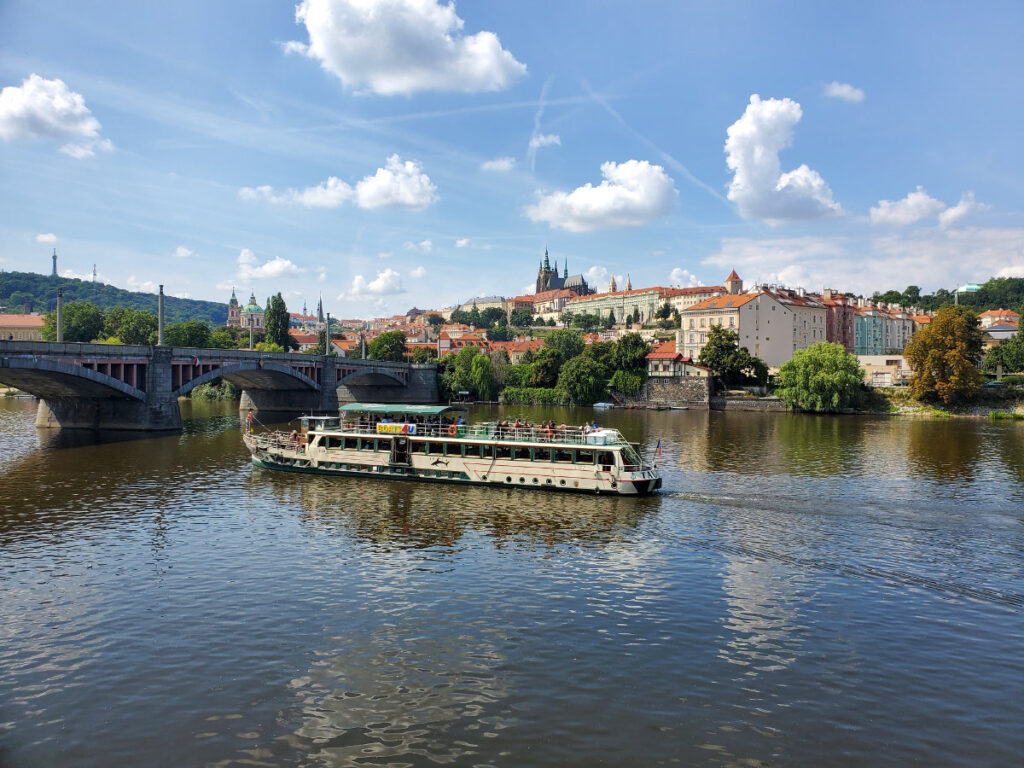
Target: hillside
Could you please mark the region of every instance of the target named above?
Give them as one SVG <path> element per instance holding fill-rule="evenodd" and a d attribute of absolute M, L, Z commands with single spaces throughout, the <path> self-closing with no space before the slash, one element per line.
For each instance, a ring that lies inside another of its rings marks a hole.
<path fill-rule="evenodd" d="M 158 300 L 156 294 L 129 291 L 107 284 L 76 279 L 20 272 L 2 272 L 0 276 L 0 311 L 12 313 L 33 312 L 45 313 L 55 308 L 57 288 L 64 287 L 64 301 L 86 301 L 94 303 L 104 311 L 117 306 L 122 306 L 156 313 Z M 223 303 L 188 299 L 165 296 L 165 317 L 168 324 L 193 320 L 202 320 L 214 327 L 225 325 L 227 317 L 227 304 Z"/>
<path fill-rule="evenodd" d="M 1024 278 L 1003 278 L 993 277 L 981 285 L 976 293 L 962 293 L 959 298 L 959 304 L 970 307 L 979 312 L 996 309 L 1010 309 L 1018 311 L 1024 306 Z M 873 299 L 889 303 L 898 303 L 906 307 L 912 306 L 928 310 L 936 310 L 945 305 L 954 303 L 954 294 L 946 289 L 940 289 L 933 294 L 922 295 L 916 286 L 908 286 L 905 291 L 892 290 L 882 293 L 875 292 Z"/>

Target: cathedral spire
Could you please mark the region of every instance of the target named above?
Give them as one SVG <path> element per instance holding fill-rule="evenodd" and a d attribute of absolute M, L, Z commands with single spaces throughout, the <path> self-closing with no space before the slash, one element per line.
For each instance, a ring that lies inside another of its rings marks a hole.
<path fill-rule="evenodd" d="M 630 277 L 628 273 L 627 272 L 626 283 L 625 281 L 624 291 L 628 291 L 632 290 L 632 287 Z"/>
<path fill-rule="evenodd" d="M 549 255 L 547 246 L 545 246 L 544 259 L 543 265 L 544 271 L 549 271 L 550 269 Z"/>

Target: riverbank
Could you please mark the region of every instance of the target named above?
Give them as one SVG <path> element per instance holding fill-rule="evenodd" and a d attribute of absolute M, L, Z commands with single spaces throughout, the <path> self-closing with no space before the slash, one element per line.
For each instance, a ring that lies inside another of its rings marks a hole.
<path fill-rule="evenodd" d="M 1024 415 L 1024 391 L 1014 385 L 1003 388 L 983 388 L 970 403 L 953 406 L 921 402 L 913 398 L 907 388 L 876 388 L 872 390 L 867 405 L 859 411 L 866 414 L 889 414 L 928 418 L 948 419 L 953 418 L 1000 418 L 1002 414 L 1009 414 L 1011 419 L 1017 414 Z"/>

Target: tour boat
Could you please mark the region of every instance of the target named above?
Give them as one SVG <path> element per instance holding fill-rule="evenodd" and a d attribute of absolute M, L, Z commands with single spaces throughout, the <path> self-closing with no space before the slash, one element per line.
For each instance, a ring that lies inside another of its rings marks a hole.
<path fill-rule="evenodd" d="M 643 462 L 637 445 L 626 441 L 618 430 L 605 428 L 524 425 L 499 422 L 464 424 L 465 408 L 457 405 L 437 406 L 346 403 L 340 408 L 340 416 L 302 416 L 301 431 L 248 433 L 243 436 L 254 465 L 271 469 L 357 477 L 367 477 L 626 495 L 649 494 L 661 487 L 662 480 L 655 466 Z"/>

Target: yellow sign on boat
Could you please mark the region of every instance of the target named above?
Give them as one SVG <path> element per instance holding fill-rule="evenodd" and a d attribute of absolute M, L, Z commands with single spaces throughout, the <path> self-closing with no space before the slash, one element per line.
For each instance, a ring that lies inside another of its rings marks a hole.
<path fill-rule="evenodd" d="M 405 423 L 377 423 L 377 432 L 385 434 L 416 434 L 416 425 Z"/>

